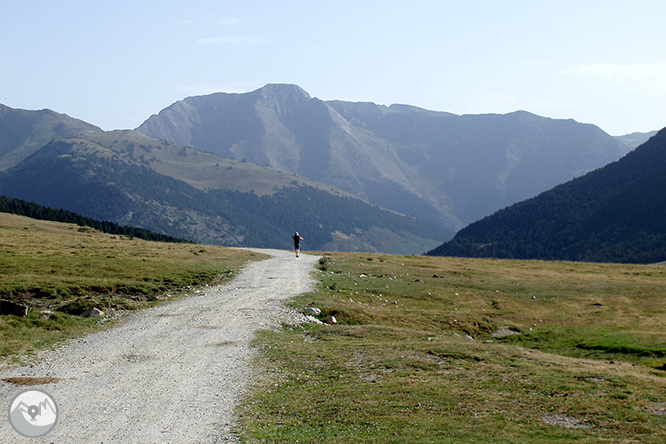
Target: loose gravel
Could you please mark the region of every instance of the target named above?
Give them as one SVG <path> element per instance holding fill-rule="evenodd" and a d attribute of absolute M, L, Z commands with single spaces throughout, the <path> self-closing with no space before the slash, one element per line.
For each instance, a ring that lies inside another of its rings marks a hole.
<path fill-rule="evenodd" d="M 73 341 L 56 351 L 44 352 L 34 365 L 6 370 L 0 378 L 22 377 L 53 378 L 59 382 L 35 386 L 52 395 L 58 404 L 59 419 L 52 432 L 41 438 L 30 439 L 17 435 L 6 416 L 0 421 L 0 443 L 205 443 L 238 442 L 232 431 L 236 418 L 233 410 L 242 397 L 252 374 L 250 360 L 254 353 L 249 343 L 258 329 L 275 328 L 281 324 L 302 322 L 305 316 L 283 305 L 286 299 L 311 290 L 314 284 L 310 274 L 318 257 L 302 254 L 298 259 L 290 252 L 274 250 L 256 250 L 272 255 L 270 259 L 249 264 L 232 282 L 205 289 L 197 294 L 127 316 L 120 326 Z M 0 381 L 0 399 L 4 401 L 4 412 L 8 411 L 10 401 L 21 391 L 31 388 Z"/>

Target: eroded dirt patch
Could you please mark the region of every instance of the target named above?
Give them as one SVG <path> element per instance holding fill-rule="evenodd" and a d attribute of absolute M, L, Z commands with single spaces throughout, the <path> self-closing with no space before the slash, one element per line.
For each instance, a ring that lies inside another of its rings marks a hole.
<path fill-rule="evenodd" d="M 591 427 L 582 420 L 562 415 L 552 415 L 541 418 L 542 422 L 550 425 L 559 426 L 571 429 L 588 429 Z"/>
<path fill-rule="evenodd" d="M 25 386 L 44 385 L 42 384 L 56 383 L 60 382 L 63 378 L 49 377 L 10 377 L 8 378 L 4 378 L 3 381 L 17 385 Z"/>

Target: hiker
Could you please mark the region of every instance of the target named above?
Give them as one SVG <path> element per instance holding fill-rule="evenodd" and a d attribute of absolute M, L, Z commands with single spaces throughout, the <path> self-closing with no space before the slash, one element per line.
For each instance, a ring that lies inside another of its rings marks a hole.
<path fill-rule="evenodd" d="M 294 236 L 293 235 L 294 245 L 296 257 L 299 257 L 300 247 L 300 241 L 304 239 L 298 234 L 300 233 L 296 232 Z"/>

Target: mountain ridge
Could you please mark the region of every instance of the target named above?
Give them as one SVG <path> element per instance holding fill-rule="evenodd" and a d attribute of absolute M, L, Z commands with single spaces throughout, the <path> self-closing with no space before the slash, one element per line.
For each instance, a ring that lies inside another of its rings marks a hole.
<path fill-rule="evenodd" d="M 0 172 L 17 165 L 30 155 L 52 140 L 62 138 L 67 138 L 86 133 L 103 132 L 100 128 L 78 119 L 47 109 L 35 111 L 11 108 L 5 105 L 0 104 Z"/>
<path fill-rule="evenodd" d="M 503 207 L 535 195 L 565 181 L 618 159 L 630 149 L 595 126 L 568 120 L 545 118 L 523 111 L 506 114 L 458 115 L 399 104 L 387 106 L 367 102 L 321 101 L 295 85 L 270 84 L 251 92 L 236 94 L 219 93 L 190 97 L 175 103 L 145 121 L 136 130 L 150 136 L 190 144 L 198 149 L 299 174 L 348 192 L 382 207 L 431 220 L 456 230 Z"/>

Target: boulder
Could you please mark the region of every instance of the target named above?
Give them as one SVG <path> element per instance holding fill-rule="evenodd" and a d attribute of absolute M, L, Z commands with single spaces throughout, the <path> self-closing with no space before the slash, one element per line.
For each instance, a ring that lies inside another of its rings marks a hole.
<path fill-rule="evenodd" d="M 321 314 L 321 310 L 319 308 L 313 307 L 308 307 L 304 308 L 304 310 L 305 313 L 310 315 L 317 316 Z"/>
<path fill-rule="evenodd" d="M 23 317 L 27 316 L 28 307 L 24 305 L 5 300 L 0 300 L 0 315 L 13 315 Z"/>
<path fill-rule="evenodd" d="M 328 316 L 325 321 L 328 324 L 336 324 L 337 322 L 336 318 L 335 317 L 331 315 L 332 316 Z"/>
<path fill-rule="evenodd" d="M 307 315 L 306 318 L 308 322 L 321 325 L 322 324 L 324 324 L 321 321 L 313 316 L 309 315 Z"/>
<path fill-rule="evenodd" d="M 104 312 L 96 308 L 91 308 L 93 309 L 86 310 L 79 315 L 79 316 L 84 317 L 100 317 L 104 315 Z"/>

